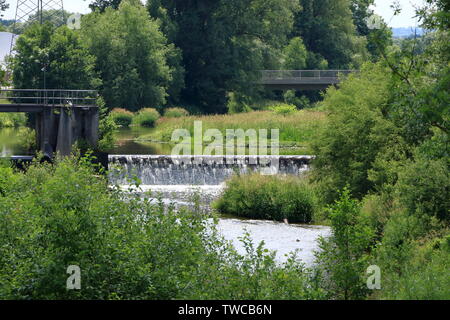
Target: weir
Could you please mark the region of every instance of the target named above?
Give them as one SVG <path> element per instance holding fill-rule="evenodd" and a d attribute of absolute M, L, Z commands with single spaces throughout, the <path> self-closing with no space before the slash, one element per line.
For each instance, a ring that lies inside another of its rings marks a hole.
<path fill-rule="evenodd" d="M 133 183 L 133 177 L 139 178 L 142 185 L 210 185 L 208 186 L 220 185 L 234 174 L 244 174 L 254 172 L 259 172 L 263 174 L 279 174 L 300 175 L 307 170 L 313 157 L 309 156 L 209 156 L 162 156 L 140 155 L 109 155 L 110 180 L 113 184 L 124 185 L 128 185 Z"/>

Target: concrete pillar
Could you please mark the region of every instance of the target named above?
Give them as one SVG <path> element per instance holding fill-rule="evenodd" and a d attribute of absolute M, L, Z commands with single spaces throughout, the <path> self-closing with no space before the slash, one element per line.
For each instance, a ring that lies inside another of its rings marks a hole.
<path fill-rule="evenodd" d="M 85 138 L 91 147 L 97 147 L 99 138 L 99 109 L 97 108 L 91 108 L 86 112 L 85 117 L 84 123 L 85 133 Z"/>
<path fill-rule="evenodd" d="M 72 149 L 72 145 L 74 142 L 73 132 L 72 128 L 73 124 L 73 116 L 71 111 L 66 108 L 61 108 L 60 110 L 58 131 L 54 133 L 57 134 L 57 140 L 56 151 L 59 155 L 64 156 L 70 156 Z"/>
<path fill-rule="evenodd" d="M 43 112 L 36 118 L 39 119 L 39 127 L 40 131 L 39 138 L 40 140 L 39 145 L 39 149 L 43 152 L 45 157 L 52 158 L 55 150 L 52 144 L 53 136 L 55 128 L 54 127 L 54 114 L 52 108 L 45 108 Z"/>

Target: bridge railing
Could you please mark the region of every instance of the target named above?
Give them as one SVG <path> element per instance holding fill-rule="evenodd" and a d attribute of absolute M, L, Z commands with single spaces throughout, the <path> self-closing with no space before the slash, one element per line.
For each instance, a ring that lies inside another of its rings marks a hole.
<path fill-rule="evenodd" d="M 34 105 L 57 106 L 95 106 L 98 95 L 97 91 L 91 90 L 70 90 L 48 89 L 0 89 L 0 100 L 7 101 L 6 103 L 15 104 Z"/>
<path fill-rule="evenodd" d="M 337 79 L 341 76 L 345 76 L 352 73 L 359 72 L 355 70 L 261 70 L 261 77 L 263 81 L 268 80 L 279 80 L 294 79 L 298 80 L 302 79 L 307 80 L 318 79 L 316 80 L 325 79 Z"/>

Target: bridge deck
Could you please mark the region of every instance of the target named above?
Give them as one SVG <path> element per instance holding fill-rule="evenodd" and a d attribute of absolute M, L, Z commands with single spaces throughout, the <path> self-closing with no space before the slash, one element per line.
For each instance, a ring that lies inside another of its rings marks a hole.
<path fill-rule="evenodd" d="M 260 83 L 269 88 L 284 90 L 282 89 L 315 90 L 322 90 L 332 85 L 337 85 L 342 77 L 358 71 L 348 70 L 263 70 L 261 73 L 261 78 Z"/>
<path fill-rule="evenodd" d="M 56 108 L 81 108 L 86 109 L 93 108 L 97 108 L 96 104 L 98 95 L 96 91 L 90 90 L 70 90 L 48 89 L 0 89 L 0 112 L 41 112 L 47 109 Z"/>
<path fill-rule="evenodd" d="M 73 105 L 67 106 L 69 105 L 55 104 L 38 104 L 16 103 L 10 103 L 8 104 L 0 104 L 0 112 L 9 113 L 25 112 L 26 113 L 37 113 L 42 112 L 46 109 L 65 108 L 69 107 L 72 108 L 80 108 L 84 110 L 88 110 L 94 108 L 98 108 L 97 106 L 91 105 Z"/>

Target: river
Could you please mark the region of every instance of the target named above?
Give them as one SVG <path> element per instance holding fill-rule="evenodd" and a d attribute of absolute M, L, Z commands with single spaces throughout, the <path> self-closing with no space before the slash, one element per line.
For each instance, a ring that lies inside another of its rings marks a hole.
<path fill-rule="evenodd" d="M 140 142 L 134 141 L 138 136 L 151 132 L 152 129 L 143 128 L 121 129 L 116 134 L 116 144 L 110 152 L 110 162 L 130 172 L 134 171 L 144 183 L 140 186 L 141 192 L 152 191 L 156 198 L 160 197 L 165 203 L 172 203 L 177 206 L 193 206 L 193 199 L 198 199 L 203 209 L 209 210 L 211 202 L 219 196 L 224 187 L 224 180 L 237 169 L 243 171 L 250 169 L 243 159 L 232 167 L 220 165 L 209 166 L 205 164 L 198 167 L 194 166 L 190 167 L 184 163 L 180 164 L 175 164 L 170 161 L 170 157 L 156 157 L 156 160 L 148 155 L 167 155 L 171 153 L 171 145 L 162 143 Z M 218 228 L 224 238 L 233 242 L 239 253 L 244 253 L 244 249 L 239 239 L 245 232 L 249 232 L 253 241 L 257 244 L 263 240 L 267 249 L 276 251 L 276 260 L 280 262 L 286 261 L 288 253 L 298 250 L 298 256 L 305 264 L 310 266 L 314 260 L 314 252 L 317 248 L 317 239 L 322 236 L 326 238 L 330 233 L 330 228 L 323 226 L 288 224 L 270 221 L 259 221 L 229 217 L 221 217 L 218 224 Z M 20 143 L 20 129 L 2 128 L 0 132 L 0 152 L 3 157 L 11 155 L 27 155 L 26 151 Z M 281 167 L 282 173 L 299 174 L 306 169 L 303 157 L 286 157 Z M 126 183 L 123 177 L 111 176 L 111 183 L 116 183 L 127 189 Z M 120 158 L 121 162 L 116 160 Z"/>

